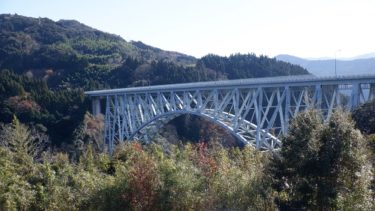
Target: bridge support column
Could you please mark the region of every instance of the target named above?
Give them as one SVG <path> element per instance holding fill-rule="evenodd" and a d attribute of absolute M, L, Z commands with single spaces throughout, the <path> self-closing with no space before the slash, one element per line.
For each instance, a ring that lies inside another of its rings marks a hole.
<path fill-rule="evenodd" d="M 315 87 L 315 94 L 316 98 L 314 104 L 315 102 L 315 108 L 319 110 L 321 109 L 322 103 L 322 86 L 321 84 L 317 84 Z"/>
<path fill-rule="evenodd" d="M 375 99 L 375 84 L 370 84 L 369 96 L 368 100 L 371 101 L 373 99 Z"/>
<path fill-rule="evenodd" d="M 257 93 L 258 91 L 258 101 L 255 105 L 256 125 L 257 123 L 255 142 L 256 140 L 256 148 L 259 149 L 260 147 L 260 143 L 262 140 L 261 134 L 261 130 L 262 124 L 261 125 L 262 120 L 263 106 L 263 90 L 262 88 L 258 88 Z"/>
<path fill-rule="evenodd" d="M 283 131 L 283 135 L 286 135 L 289 127 L 289 116 L 291 97 L 291 91 L 288 85 L 287 87 L 286 85 L 285 90 L 285 101 L 284 116 L 284 120 Z"/>
<path fill-rule="evenodd" d="M 101 109 L 100 100 L 98 97 L 95 97 L 92 101 L 92 112 L 93 116 L 97 116 L 101 113 Z"/>
<path fill-rule="evenodd" d="M 350 109 L 352 110 L 358 106 L 359 105 L 360 93 L 360 84 L 358 83 L 353 83 L 352 85 L 351 102 Z"/>

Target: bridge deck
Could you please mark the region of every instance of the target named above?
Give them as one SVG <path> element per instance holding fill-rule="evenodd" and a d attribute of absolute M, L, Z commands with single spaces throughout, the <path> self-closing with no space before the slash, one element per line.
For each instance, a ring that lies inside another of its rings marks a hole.
<path fill-rule="evenodd" d="M 272 77 L 254 78 L 244 79 L 228 80 L 216 81 L 200 82 L 186 83 L 174 84 L 160 85 L 137 87 L 114 89 L 102 90 L 90 91 L 86 91 L 85 94 L 89 96 L 101 96 L 121 94 L 128 93 L 139 93 L 148 92 L 169 91 L 167 90 L 176 91 L 182 90 L 201 89 L 211 89 L 215 87 L 223 88 L 240 87 L 273 87 L 290 85 L 291 86 L 306 86 L 319 84 L 323 85 L 338 84 L 353 83 L 354 81 L 360 83 L 375 83 L 375 74 L 370 75 L 363 75 L 341 76 L 318 77 L 311 75 L 283 76 L 277 77 Z"/>

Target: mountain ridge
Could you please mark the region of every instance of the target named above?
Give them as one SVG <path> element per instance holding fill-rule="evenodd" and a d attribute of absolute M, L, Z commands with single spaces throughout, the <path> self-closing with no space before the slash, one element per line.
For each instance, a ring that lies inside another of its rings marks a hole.
<path fill-rule="evenodd" d="M 196 62 L 196 58 L 182 53 L 167 51 L 157 48 L 153 48 L 145 44 L 148 48 L 146 49 L 140 48 L 139 45 L 135 45 L 136 41 L 129 42 L 122 38 L 121 36 L 100 31 L 75 20 L 64 20 L 54 21 L 47 18 L 32 18 L 19 15 L 4 14 L 0 14 L 0 32 L 2 36 L 0 38 L 0 43 L 3 49 L 10 46 L 11 47 L 0 52 L 0 56 L 7 58 L 13 53 L 16 54 L 25 53 L 20 51 L 20 47 L 25 44 L 27 48 L 26 56 L 36 52 L 44 47 L 55 44 L 56 45 L 61 44 L 65 51 L 79 54 L 85 50 L 90 50 L 92 42 L 101 42 L 99 46 L 93 46 L 102 51 L 109 50 L 116 51 L 117 55 L 109 55 L 108 52 L 101 52 L 109 58 L 111 58 L 113 63 L 119 63 L 129 57 L 151 61 L 154 60 L 165 60 L 174 62 L 181 65 L 191 65 Z M 89 53 L 89 56 L 94 57 L 95 55 Z M 34 42 L 34 46 L 29 44 Z M 0 68 L 3 68 L 0 62 Z"/>
<path fill-rule="evenodd" d="M 295 58 L 307 60 L 334 60 L 335 58 L 333 57 L 301 57 L 289 54 L 279 54 L 274 57 L 276 58 L 286 58 L 290 57 L 291 58 Z M 371 53 L 361 54 L 356 56 L 348 57 L 338 57 L 336 58 L 337 60 L 346 61 L 356 60 L 360 59 L 364 59 L 375 58 L 375 52 L 369 52 Z"/>
<path fill-rule="evenodd" d="M 370 58 L 363 57 L 351 60 L 334 59 L 322 59 L 320 60 L 306 59 L 286 54 L 281 54 L 275 57 L 278 61 L 290 62 L 288 63 L 299 65 L 306 69 L 311 73 L 318 76 L 346 75 L 371 74 L 375 74 L 375 57 L 368 57 Z M 367 55 L 372 55 L 371 53 Z"/>

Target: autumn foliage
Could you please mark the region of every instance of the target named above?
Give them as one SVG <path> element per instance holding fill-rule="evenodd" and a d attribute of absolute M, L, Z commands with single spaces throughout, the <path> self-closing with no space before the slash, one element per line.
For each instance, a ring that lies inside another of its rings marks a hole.
<path fill-rule="evenodd" d="M 36 145 L 24 144 L 33 141 L 28 128 L 16 119 L 7 130 L 0 131 L 3 138 L 0 148 L 0 210 L 104 210 L 191 210 L 214 209 L 241 209 L 250 208 L 259 209 L 274 206 L 266 202 L 267 197 L 260 197 L 254 198 L 253 196 L 267 193 L 270 189 L 262 185 L 262 170 L 267 162 L 267 155 L 247 147 L 241 150 L 237 148 L 226 149 L 218 144 L 197 143 L 193 145 L 189 144 L 179 147 L 172 145 L 168 151 L 156 144 L 144 146 L 137 142 L 129 142 L 125 144 L 118 145 L 111 159 L 106 153 L 99 153 L 93 144 L 86 145 L 76 160 L 70 159 L 68 154 L 47 151 L 36 155 L 31 147 L 39 147 Z M 13 134 L 17 134 L 18 139 L 11 138 Z"/>
<path fill-rule="evenodd" d="M 374 190 L 372 176 L 374 153 L 369 158 L 365 140 L 358 130 L 353 129 L 353 123 L 344 115 L 334 114 L 330 122 L 324 123 L 313 113 L 303 113 L 293 121 L 290 135 L 283 140 L 284 147 L 281 152 L 271 153 L 258 151 L 251 147 L 237 148 L 226 148 L 217 142 L 200 142 L 195 144 L 173 145 L 168 146 L 156 144 L 143 145 L 137 141 L 118 144 L 112 156 L 99 151 L 94 142 L 85 142 L 78 156 L 73 158 L 70 154 L 46 150 L 42 153 L 37 149 L 41 145 L 36 143 L 43 135 L 34 132 L 15 118 L 11 124 L 0 126 L 0 210 L 249 210 L 282 210 L 319 208 L 325 209 L 350 207 L 359 210 L 367 210 L 373 208 L 374 204 L 371 200 Z M 87 116 L 81 129 L 94 129 L 95 121 Z M 87 132 L 77 137 L 89 137 Z"/>

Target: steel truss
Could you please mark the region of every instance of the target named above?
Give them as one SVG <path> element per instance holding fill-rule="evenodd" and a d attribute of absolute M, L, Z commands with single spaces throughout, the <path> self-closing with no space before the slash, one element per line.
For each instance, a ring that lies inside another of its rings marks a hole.
<path fill-rule="evenodd" d="M 105 103 L 105 140 L 108 145 L 109 152 L 112 153 L 115 144 L 127 140 L 141 139 L 147 142 L 152 140 L 153 135 L 157 133 L 161 127 L 174 118 L 183 114 L 191 114 L 204 117 L 225 128 L 245 144 L 250 144 L 258 149 L 265 150 L 271 150 L 281 147 L 280 137 L 287 134 L 289 120 L 299 112 L 312 107 L 320 110 L 326 121 L 335 109 L 340 107 L 345 110 L 352 110 L 360 104 L 375 98 L 375 75 L 371 76 L 359 76 L 327 78 L 319 78 L 311 76 L 285 77 L 208 82 L 119 89 L 94 91 L 85 93 L 93 98 L 93 111 L 95 115 L 101 112 L 101 104 Z"/>

